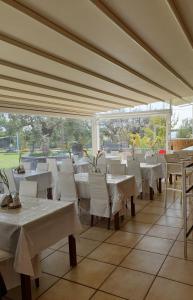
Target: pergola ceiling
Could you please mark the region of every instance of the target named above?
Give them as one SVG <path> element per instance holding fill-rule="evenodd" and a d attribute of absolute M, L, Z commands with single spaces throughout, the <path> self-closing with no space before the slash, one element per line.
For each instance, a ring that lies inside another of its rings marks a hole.
<path fill-rule="evenodd" d="M 187 0 L 63 0 L 0 0 L 0 111 L 18 111 L 59 115 L 88 117 L 98 112 L 151 103 L 158 101 L 168 101 L 172 99 L 177 105 L 192 102 L 193 86 L 193 0 Z"/>

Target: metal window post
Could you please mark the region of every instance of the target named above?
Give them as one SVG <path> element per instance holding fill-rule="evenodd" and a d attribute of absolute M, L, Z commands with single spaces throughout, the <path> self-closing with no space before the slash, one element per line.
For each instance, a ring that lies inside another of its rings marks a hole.
<path fill-rule="evenodd" d="M 99 121 L 95 118 L 93 118 L 92 121 L 92 151 L 93 155 L 96 155 L 97 152 L 100 148 L 100 142 L 99 127 Z"/>

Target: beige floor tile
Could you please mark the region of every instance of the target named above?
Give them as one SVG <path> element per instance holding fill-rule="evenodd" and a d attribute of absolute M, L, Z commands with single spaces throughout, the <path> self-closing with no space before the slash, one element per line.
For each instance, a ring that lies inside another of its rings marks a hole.
<path fill-rule="evenodd" d="M 177 240 L 182 241 L 184 241 L 184 230 L 182 229 L 177 239 Z M 193 230 L 188 237 L 188 241 L 191 242 L 193 242 Z"/>
<path fill-rule="evenodd" d="M 173 243 L 173 241 L 171 240 L 154 237 L 146 236 L 136 245 L 136 247 L 134 248 L 138 249 L 153 252 L 161 254 L 167 254 L 169 251 Z"/>
<path fill-rule="evenodd" d="M 118 245 L 128 247 L 134 247 L 134 246 L 143 236 L 139 234 L 137 234 L 121 231 L 116 231 L 111 237 L 106 240 L 107 243 L 117 244 Z"/>
<path fill-rule="evenodd" d="M 169 255 L 172 256 L 180 258 L 184 258 L 184 243 L 180 241 L 176 241 L 174 245 L 171 250 L 170 249 Z M 193 243 L 190 243 L 188 242 L 187 246 L 188 260 L 193 260 Z"/>
<path fill-rule="evenodd" d="M 168 226 L 181 228 L 183 224 L 183 220 L 182 219 L 168 216 L 162 216 L 159 220 L 158 222 L 157 220 L 157 224 L 162 225 Z"/>
<path fill-rule="evenodd" d="M 68 237 L 65 237 L 65 238 L 59 241 L 55 244 L 48 248 L 56 250 L 61 247 L 64 246 L 67 242 L 68 244 Z"/>
<path fill-rule="evenodd" d="M 99 245 L 100 245 L 101 242 L 100 241 L 96 241 L 82 238 L 77 238 L 76 240 L 76 244 L 77 254 L 80 256 L 85 256 L 87 255 Z M 59 251 L 69 252 L 69 248 L 67 243 L 66 245 L 59 249 Z"/>
<path fill-rule="evenodd" d="M 82 261 L 74 268 L 68 273 L 65 276 L 66 279 L 79 283 L 81 283 L 94 288 L 98 288 L 99 286 L 113 270 L 115 267 L 109 264 L 104 263 L 96 261 L 89 259 L 85 259 Z"/>
<path fill-rule="evenodd" d="M 130 248 L 123 247 L 116 245 L 104 243 L 101 245 L 91 253 L 88 257 L 89 258 L 98 260 L 104 262 L 112 264 L 118 265 L 125 256 L 129 253 L 130 249 Z"/>
<path fill-rule="evenodd" d="M 164 208 L 160 207 L 155 207 L 157 206 L 151 207 L 148 206 L 146 207 L 142 210 L 142 213 L 149 213 L 158 215 L 162 215 L 164 212 L 165 211 Z"/>
<path fill-rule="evenodd" d="M 149 224 L 143 223 L 132 221 L 130 221 L 127 223 L 122 227 L 121 226 L 121 230 L 133 233 L 145 234 L 151 227 L 153 225 Z"/>
<path fill-rule="evenodd" d="M 58 280 L 58 278 L 48 274 L 42 273 L 40 279 L 40 287 L 38 288 L 35 287 L 34 280 L 32 280 L 32 298 L 35 299 L 45 292 L 48 289 L 55 284 Z M 8 291 L 7 296 L 8 297 L 7 299 L 17 300 L 21 300 L 21 291 L 20 286 L 17 287 Z"/>
<path fill-rule="evenodd" d="M 122 298 L 112 295 L 108 294 L 104 292 L 99 291 L 90 299 L 93 300 L 121 300 Z"/>
<path fill-rule="evenodd" d="M 102 241 L 103 241 L 109 237 L 113 232 L 112 230 L 108 230 L 104 228 L 96 227 L 92 227 L 90 228 L 81 235 L 81 237 L 93 240 Z"/>
<path fill-rule="evenodd" d="M 124 260 L 121 264 L 121 266 L 128 268 L 129 268 L 140 271 L 145 272 L 152 274 L 156 274 L 161 266 L 166 256 L 160 254 L 143 251 L 133 249 L 129 254 Z"/>
<path fill-rule="evenodd" d="M 42 260 L 51 254 L 56 250 L 52 249 L 48 249 L 50 248 L 43 250 L 40 255 L 41 260 Z"/>
<path fill-rule="evenodd" d="M 175 217 L 179 218 L 183 218 L 183 211 L 181 210 L 179 210 L 168 208 L 165 214 L 167 216 Z"/>
<path fill-rule="evenodd" d="M 149 214 L 145 213 L 139 212 L 141 213 L 138 213 L 134 219 L 137 222 L 147 223 L 150 224 L 154 224 L 160 217 L 161 216 L 153 214 L 147 213 Z"/>
<path fill-rule="evenodd" d="M 118 267 L 105 282 L 101 287 L 100 290 L 102 290 L 110 293 L 127 299 L 138 300 L 142 300 L 147 292 L 154 278 L 154 276 L 149 274 L 142 273 L 137 271 L 126 269 L 119 267 Z"/>
<path fill-rule="evenodd" d="M 147 235 L 163 238 L 172 239 L 176 239 L 180 231 L 180 229 L 178 228 L 165 226 L 157 225 L 153 225 L 153 227 L 148 231 Z"/>
<path fill-rule="evenodd" d="M 151 201 L 149 205 L 146 207 L 159 207 L 164 208 L 164 201 L 163 200 L 159 201 L 155 200 L 153 201 Z"/>
<path fill-rule="evenodd" d="M 157 277 L 154 282 L 146 298 L 146 300 L 192 300 L 193 298 L 193 287 L 191 286 L 180 283 L 162 278 Z"/>
<path fill-rule="evenodd" d="M 90 298 L 95 291 L 96 290 L 86 287 L 82 286 L 78 284 L 67 281 L 63 279 L 61 279 L 51 288 L 44 294 L 38 299 L 43 300 L 76 300 L 74 299 L 82 300 L 86 300 L 90 299 Z"/>
<path fill-rule="evenodd" d="M 167 257 L 167 258 L 162 267 L 159 273 L 159 275 L 165 277 L 169 279 L 175 280 L 180 282 L 188 284 L 193 285 L 193 262 L 188 260 L 181 259 L 173 257 Z"/>
<path fill-rule="evenodd" d="M 54 253 L 50 255 L 42 261 L 41 265 L 42 269 L 42 271 L 53 275 L 61 277 L 70 270 L 69 255 L 66 253 L 55 251 Z M 80 261 L 81 257 L 77 256 L 77 261 Z"/>

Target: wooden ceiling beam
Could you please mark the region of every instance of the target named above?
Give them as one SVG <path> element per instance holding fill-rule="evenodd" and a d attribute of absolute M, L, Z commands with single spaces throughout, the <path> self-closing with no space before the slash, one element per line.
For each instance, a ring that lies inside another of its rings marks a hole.
<path fill-rule="evenodd" d="M 190 32 L 180 12 L 178 7 L 177 6 L 176 2 L 172 0 L 166 0 L 166 1 L 171 12 L 182 31 L 186 39 L 191 47 L 192 49 L 193 47 L 193 40 Z"/>
<path fill-rule="evenodd" d="M 99 100 L 97 101 L 100 103 L 96 104 L 102 107 L 110 107 L 109 105 L 105 105 L 104 101 L 105 101 L 104 99 L 96 97 L 93 97 L 85 94 L 74 92 L 59 88 L 42 84 L 35 82 L 25 80 L 9 76 L 0 74 L 0 79 L 1 79 L 16 83 L 23 84 L 28 86 L 35 87 L 47 90 L 48 91 L 52 91 L 57 92 L 64 93 L 75 96 L 82 97 L 85 99 L 87 98 L 93 100 Z M 113 104 L 116 105 L 118 104 Z M 111 104 L 112 106 L 112 103 Z"/>
<path fill-rule="evenodd" d="M 54 103 L 53 100 L 46 99 L 46 100 L 35 99 L 30 97 L 29 98 L 22 95 L 23 96 L 21 96 L 17 94 L 16 95 L 3 93 L 2 94 L 3 90 L 0 86 L 0 96 L 8 99 L 12 99 L 17 101 L 22 100 L 31 104 L 33 102 L 39 104 L 43 104 L 41 105 L 49 107 L 58 108 L 56 107 L 63 109 L 65 108 L 70 109 L 73 111 L 74 110 L 86 111 L 90 113 L 100 112 L 100 110 L 96 109 L 97 108 L 93 109 L 83 107 L 75 105 L 72 105 L 74 106 L 64 103 L 62 104 L 58 103 Z M 8 91 L 8 89 L 5 90 Z M 9 90 L 10 92 L 10 89 Z"/>
<path fill-rule="evenodd" d="M 114 23 L 125 33 L 139 46 L 151 56 L 152 58 L 166 69 L 184 84 L 192 90 L 193 90 L 193 86 L 170 65 L 149 45 L 138 35 L 132 30 L 132 28 L 127 25 L 121 18 L 116 15 L 114 11 L 106 5 L 103 1 L 99 0 L 89 0 L 99 9 Z M 168 0 L 169 2 L 171 1 L 172 3 L 172 0 Z"/>
<path fill-rule="evenodd" d="M 33 46 L 28 43 L 21 41 L 10 36 L 2 33 L 0 33 L 0 39 L 8 44 L 12 45 L 28 52 L 44 58 L 51 61 L 70 68 L 98 79 L 102 80 L 120 87 L 129 91 L 132 92 L 151 98 L 156 98 L 152 95 L 141 91 L 126 85 L 111 78 L 100 74 L 96 72 L 84 67 L 67 60 L 59 56 L 53 54 L 49 52 L 38 48 Z M 181 96 L 167 89 L 163 89 L 166 91 L 176 97 L 180 97 Z M 163 101 L 163 100 L 159 98 L 159 101 Z M 131 100 L 135 102 L 135 99 L 131 99 Z M 160 88 L 159 84 L 156 86 Z"/>
<path fill-rule="evenodd" d="M 130 73 L 147 82 L 171 94 L 176 97 L 181 98 L 181 96 L 169 89 L 151 79 L 137 71 L 121 61 L 105 52 L 88 42 L 61 26 L 57 24 L 30 8 L 19 2 L 15 0 L 1 0 L 5 3 L 13 7 L 19 11 L 51 29 L 60 34 L 70 39 L 76 43 L 109 61 Z M 138 93 L 142 92 L 133 88 L 124 84 L 124 85 L 119 82 L 115 83 L 116 81 L 112 79 L 92 71 L 82 67 L 71 63 L 72 62 L 64 61 L 68 66 L 69 62 L 71 67 L 76 69 L 81 67 L 82 71 L 90 75 L 110 82 L 116 84 L 120 85 L 125 88 L 133 91 Z M 119 28 L 121 23 L 121 22 L 118 17 L 114 15 L 108 10 L 108 15 L 106 11 L 107 9 L 105 5 L 104 8 L 102 2 L 97 0 L 91 0 L 96 6 L 102 10 L 101 5 L 103 8 L 103 12 L 109 16 L 113 16 L 112 20 L 118 25 L 115 21 L 119 20 Z M 184 84 L 189 85 L 182 77 L 165 62 L 165 64 L 162 59 L 162 64 L 180 80 L 183 81 Z M 158 54 L 153 58 L 159 59 Z M 152 53 L 148 52 L 150 55 L 154 54 L 152 49 Z M 161 64 L 161 56 L 159 61 Z M 150 97 L 154 96 L 149 94 Z"/>
<path fill-rule="evenodd" d="M 37 96 L 43 98 L 45 98 L 44 103 L 45 101 L 48 103 L 53 103 L 53 100 L 59 100 L 59 102 L 57 102 L 57 104 L 66 105 L 70 107 L 72 104 L 72 107 L 80 107 L 84 108 L 84 107 L 88 110 L 95 111 L 99 111 L 99 108 L 107 110 L 111 107 L 104 107 L 99 105 L 83 102 L 76 100 L 72 99 L 68 99 L 61 97 L 50 95 L 42 93 L 39 93 L 21 89 L 4 86 L 0 85 L 0 91 L 7 91 L 25 94 L 28 95 Z M 80 106 L 77 106 L 78 105 Z"/>
<path fill-rule="evenodd" d="M 53 108 L 45 107 L 42 106 L 37 104 L 37 105 L 26 103 L 27 104 L 22 104 L 17 102 L 13 102 L 9 101 L 9 97 L 2 95 L 0 95 L 0 106 L 7 107 L 5 106 L 10 107 L 12 106 L 19 109 L 19 108 L 22 109 L 22 108 L 24 109 L 26 108 L 32 110 L 37 110 L 43 112 L 41 113 L 47 112 L 64 113 L 72 114 L 73 115 L 88 116 L 92 116 L 92 114 L 85 112 L 87 113 L 76 111 L 71 110 L 73 109 L 57 109 Z M 16 98 L 15 96 L 14 98 Z M 7 98 L 7 102 L 6 100 Z"/>
<path fill-rule="evenodd" d="M 115 101 L 109 100 L 104 99 L 104 102 L 113 103 L 117 103 L 117 102 L 121 103 L 119 99 L 125 100 L 128 102 L 128 106 L 132 105 L 132 101 L 133 101 L 133 105 L 140 104 L 148 104 L 145 101 L 131 100 L 130 98 L 126 97 L 116 94 L 112 93 L 93 87 L 77 82 L 73 81 L 48 73 L 34 69 L 21 65 L 7 61 L 0 59 L 0 65 L 6 66 L 11 68 L 29 73 L 35 75 L 54 80 L 60 82 L 69 84 L 78 87 L 93 91 L 102 94 L 116 98 Z M 155 97 L 153 101 L 158 100 L 160 101 L 161 99 Z M 122 102 L 123 105 L 126 105 L 126 102 Z"/>

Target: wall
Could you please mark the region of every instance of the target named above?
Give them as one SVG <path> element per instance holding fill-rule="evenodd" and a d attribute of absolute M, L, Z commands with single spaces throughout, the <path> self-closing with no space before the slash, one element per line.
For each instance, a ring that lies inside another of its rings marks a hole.
<path fill-rule="evenodd" d="M 193 146 L 193 139 L 189 139 L 183 138 L 185 139 L 175 139 L 171 140 L 171 145 L 173 148 L 173 150 L 180 150 L 186 148 L 190 146 Z"/>

